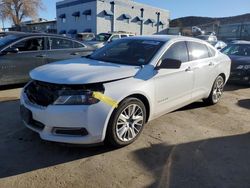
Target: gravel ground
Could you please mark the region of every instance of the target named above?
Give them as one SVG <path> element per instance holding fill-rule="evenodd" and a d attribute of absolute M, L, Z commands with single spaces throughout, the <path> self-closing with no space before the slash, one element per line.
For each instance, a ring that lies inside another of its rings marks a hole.
<path fill-rule="evenodd" d="M 38 188 L 71 187 L 138 187 L 203 188 L 250 188 L 250 89 L 231 85 L 227 86 L 222 100 L 218 105 L 206 107 L 200 101 L 175 112 L 166 115 L 147 124 L 141 137 L 133 144 L 124 148 L 115 150 L 106 146 L 90 147 L 77 147 L 42 141 L 37 134 L 30 131 L 22 125 L 19 115 L 19 102 L 18 98 L 20 89 L 3 88 L 0 93 L 0 188 L 20 188 L 34 187 Z"/>

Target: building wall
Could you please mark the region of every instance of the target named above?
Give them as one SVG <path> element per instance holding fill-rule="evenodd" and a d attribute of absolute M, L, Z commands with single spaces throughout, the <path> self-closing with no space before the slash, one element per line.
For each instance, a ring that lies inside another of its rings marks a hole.
<path fill-rule="evenodd" d="M 96 1 L 91 1 L 93 2 L 90 2 L 79 4 L 73 6 L 69 6 L 61 8 L 57 8 L 57 23 L 58 33 L 63 30 L 66 30 L 67 32 L 71 30 L 77 30 L 78 33 L 82 33 L 84 30 L 88 29 L 92 29 L 92 32 L 96 33 Z M 92 11 L 91 16 L 91 20 L 87 20 L 86 15 L 81 14 L 86 10 L 90 10 L 89 9 Z M 76 19 L 76 17 L 72 16 L 73 13 L 78 11 L 80 12 L 80 16 L 79 19 Z M 65 24 L 62 19 L 58 17 L 62 14 L 66 14 L 66 19 Z M 68 2 L 72 2 L 72 0 L 71 1 L 69 0 L 70 1 L 65 1 L 57 3 L 57 6 L 60 5 L 64 4 Z"/>
<path fill-rule="evenodd" d="M 78 31 L 78 33 L 90 28 L 91 28 L 93 32 L 97 34 L 103 32 L 111 32 L 113 28 L 115 32 L 116 31 L 125 31 L 134 33 L 138 35 L 140 34 L 141 24 L 135 21 L 136 16 L 141 17 L 141 9 L 144 8 L 143 34 L 153 34 L 157 33 L 157 23 L 151 24 L 147 24 L 147 21 L 149 18 L 157 21 L 157 16 L 156 12 L 161 12 L 160 21 L 164 21 L 165 25 L 159 25 L 159 33 L 164 32 L 166 33 L 166 31 L 169 26 L 169 11 L 163 9 L 157 8 L 143 4 L 134 2 L 135 1 L 121 0 L 76 0 L 74 1 L 70 0 L 66 0 L 57 3 L 57 8 L 58 32 L 64 30 L 68 31 L 73 29 Z M 92 9 L 92 17 L 91 21 L 87 21 L 82 14 L 83 10 Z M 111 18 L 105 17 L 104 10 L 112 11 L 114 14 L 114 23 Z M 72 14 L 77 11 L 81 11 L 80 20 L 76 21 Z M 129 21 L 129 23 L 121 17 L 123 14 L 127 14 L 132 17 Z M 66 23 L 63 23 L 59 16 L 62 14 L 66 14 Z M 113 12 L 111 2 L 115 1 L 114 10 Z"/>

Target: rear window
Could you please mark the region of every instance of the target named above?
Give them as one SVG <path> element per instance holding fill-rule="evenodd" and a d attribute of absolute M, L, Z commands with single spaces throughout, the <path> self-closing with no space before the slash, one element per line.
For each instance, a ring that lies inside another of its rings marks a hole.
<path fill-rule="evenodd" d="M 209 58 L 210 57 L 208 49 L 206 45 L 201 43 L 195 42 L 187 42 L 188 47 L 189 51 L 189 56 L 191 61 L 196 60 L 207 58 Z"/>

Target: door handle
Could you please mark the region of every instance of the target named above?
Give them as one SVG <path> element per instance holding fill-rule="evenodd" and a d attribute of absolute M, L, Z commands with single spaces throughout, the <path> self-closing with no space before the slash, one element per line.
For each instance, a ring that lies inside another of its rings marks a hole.
<path fill-rule="evenodd" d="M 185 72 L 189 72 L 192 71 L 191 67 L 189 67 L 185 69 Z"/>
<path fill-rule="evenodd" d="M 47 56 L 45 54 L 41 54 L 36 56 L 37 57 L 43 58 Z"/>
<path fill-rule="evenodd" d="M 78 52 L 74 52 L 69 55 L 79 55 L 79 53 Z"/>
<path fill-rule="evenodd" d="M 214 66 L 215 65 L 212 61 L 211 63 L 210 61 L 209 66 Z"/>

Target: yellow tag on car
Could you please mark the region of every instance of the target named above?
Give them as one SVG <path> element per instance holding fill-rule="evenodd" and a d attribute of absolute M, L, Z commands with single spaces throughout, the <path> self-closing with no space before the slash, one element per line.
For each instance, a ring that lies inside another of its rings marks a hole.
<path fill-rule="evenodd" d="M 118 102 L 109 97 L 104 95 L 103 93 L 99 92 L 93 92 L 92 96 L 97 99 L 103 102 L 108 105 L 112 106 L 113 108 L 117 108 L 118 106 Z"/>

